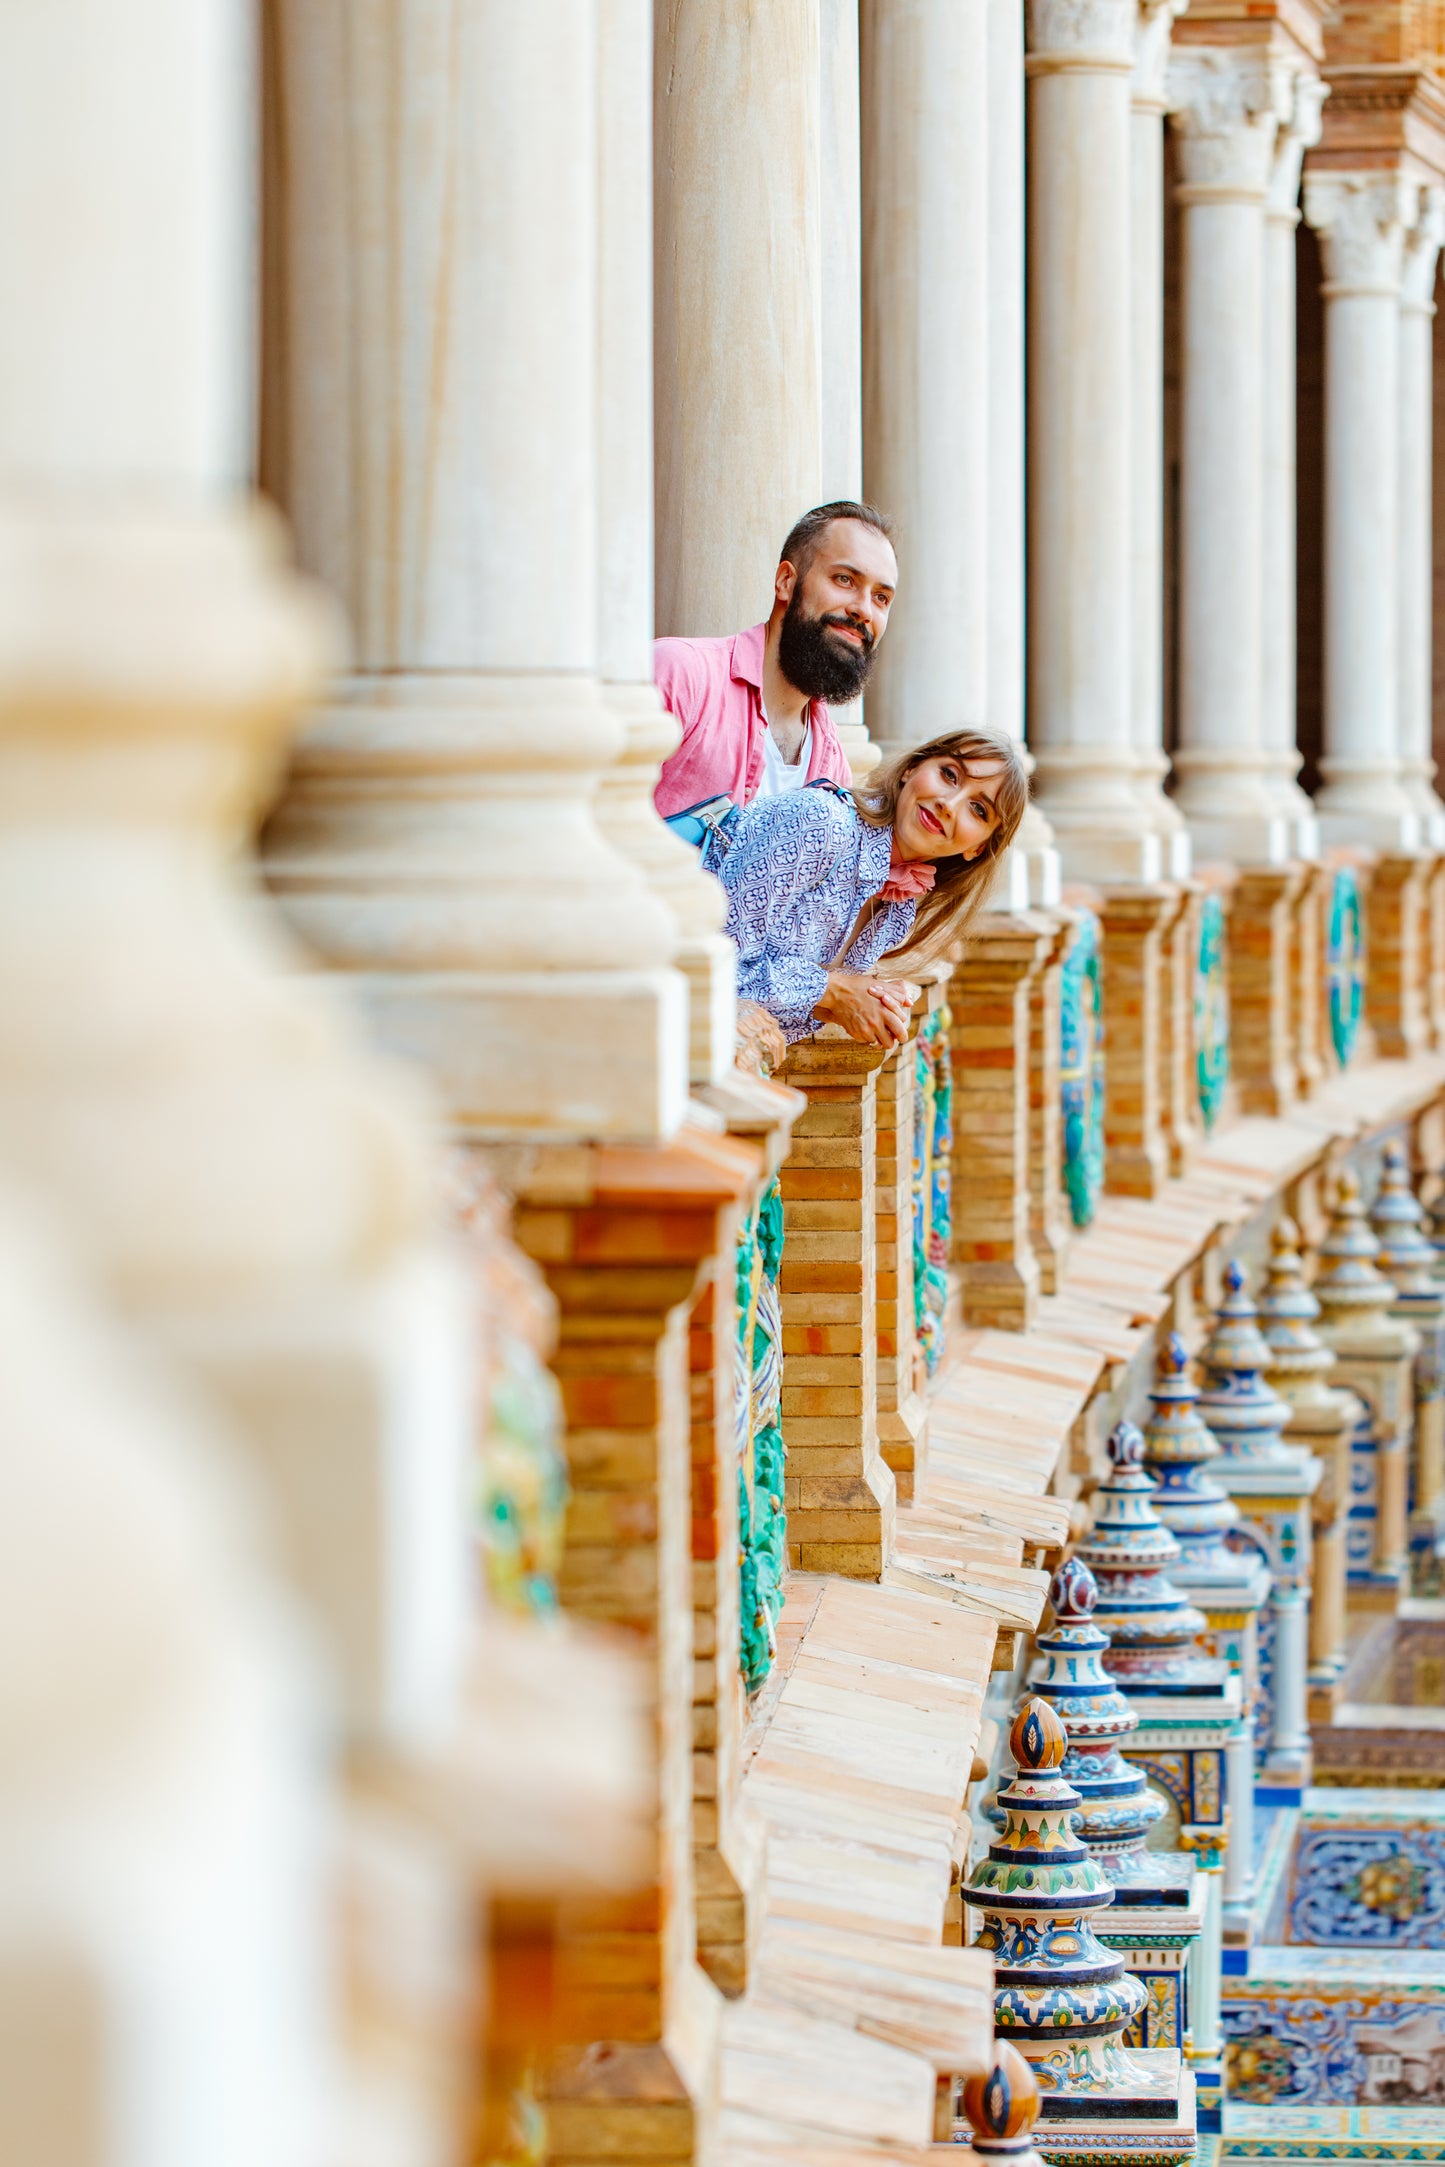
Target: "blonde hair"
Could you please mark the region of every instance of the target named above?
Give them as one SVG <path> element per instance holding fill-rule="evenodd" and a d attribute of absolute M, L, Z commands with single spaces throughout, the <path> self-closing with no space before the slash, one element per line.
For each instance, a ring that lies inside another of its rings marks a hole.
<path fill-rule="evenodd" d="M 874 827 L 892 827 L 907 776 L 930 759 L 952 757 L 967 773 L 983 763 L 1002 767 L 994 802 L 998 817 L 979 855 L 971 859 L 951 855 L 937 860 L 934 889 L 921 897 L 909 937 L 882 960 L 892 966 L 933 960 L 962 935 L 989 895 L 1002 856 L 1017 832 L 1028 802 L 1028 780 L 1017 743 L 1003 731 L 980 728 L 948 732 L 883 765 L 851 793 L 861 818 Z"/>

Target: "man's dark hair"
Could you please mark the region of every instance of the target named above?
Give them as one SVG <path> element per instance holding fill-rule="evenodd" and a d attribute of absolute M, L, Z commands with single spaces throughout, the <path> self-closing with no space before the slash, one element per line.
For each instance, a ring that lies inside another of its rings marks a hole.
<path fill-rule="evenodd" d="M 883 512 L 865 503 L 840 499 L 815 508 L 803 515 L 791 529 L 780 552 L 779 562 L 791 562 L 800 579 L 815 554 L 824 531 L 836 520 L 851 520 L 864 524 L 891 540 L 893 523 Z"/>

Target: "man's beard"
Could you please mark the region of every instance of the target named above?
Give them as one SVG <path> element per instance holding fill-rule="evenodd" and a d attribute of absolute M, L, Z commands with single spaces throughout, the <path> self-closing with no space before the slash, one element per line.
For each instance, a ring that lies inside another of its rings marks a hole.
<path fill-rule="evenodd" d="M 848 622 L 845 611 L 810 617 L 801 608 L 801 587 L 795 587 L 780 628 L 778 659 L 783 675 L 800 692 L 833 705 L 844 705 L 860 696 L 871 669 L 874 653 L 874 638 L 870 627 L 854 625 L 862 642 L 856 648 L 828 633 L 828 624 Z"/>

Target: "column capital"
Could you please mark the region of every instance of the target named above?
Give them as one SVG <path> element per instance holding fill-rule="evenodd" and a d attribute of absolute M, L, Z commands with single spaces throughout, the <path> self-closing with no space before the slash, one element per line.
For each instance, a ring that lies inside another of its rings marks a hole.
<path fill-rule="evenodd" d="M 1303 155 L 1320 141 L 1322 130 L 1322 109 L 1330 87 L 1317 75 L 1301 67 L 1294 75 L 1291 87 L 1291 109 L 1277 136 L 1266 198 L 1266 216 L 1293 226 L 1297 223 Z"/>
<path fill-rule="evenodd" d="M 1031 74 L 1071 71 L 1132 74 L 1135 65 L 1134 40 L 1137 15 L 1136 0 L 1026 0 L 1026 71 Z"/>
<path fill-rule="evenodd" d="M 1190 46 L 1172 55 L 1166 94 L 1177 140 L 1181 180 L 1174 193 L 1181 204 L 1228 201 L 1263 202 L 1269 184 L 1277 132 L 1289 119 L 1292 105 L 1290 65 L 1281 58 L 1244 49 Z"/>
<path fill-rule="evenodd" d="M 1188 5 L 1190 0 L 1139 0 L 1134 37 L 1135 61 L 1131 88 L 1132 104 L 1136 111 L 1164 113 L 1167 109 L 1166 82 L 1174 23 Z"/>
<path fill-rule="evenodd" d="M 1330 298 L 1348 295 L 1397 295 L 1400 286 L 1405 232 L 1415 222 L 1420 186 L 1396 174 L 1378 172 L 1348 173 L 1331 171 L 1306 174 L 1304 184 L 1304 218 L 1319 233 L 1325 273 L 1324 293 Z"/>
<path fill-rule="evenodd" d="M 1401 285 L 1402 310 L 1433 316 L 1435 275 L 1438 255 L 1445 238 L 1445 187 L 1432 185 L 1421 188 L 1416 219 L 1405 239 Z"/>

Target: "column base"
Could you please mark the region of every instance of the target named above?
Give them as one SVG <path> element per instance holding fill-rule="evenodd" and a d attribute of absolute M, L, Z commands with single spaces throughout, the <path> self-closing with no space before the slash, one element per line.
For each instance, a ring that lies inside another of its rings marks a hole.
<path fill-rule="evenodd" d="M 349 983 L 389 1051 L 415 1062 L 438 1081 L 457 1132 L 475 1141 L 664 1140 L 678 1132 L 686 1111 L 687 1001 L 679 974 L 665 970 L 622 972 L 360 974 Z"/>
<path fill-rule="evenodd" d="M 1104 829 L 1071 829 L 1056 823 L 1060 872 L 1063 881 L 1102 885 L 1153 883 L 1165 878 L 1166 855 L 1162 838 L 1154 833 L 1125 834 Z"/>
<path fill-rule="evenodd" d="M 1133 752 L 1118 746 L 1059 745 L 1035 748 L 1039 811 L 1053 831 L 1063 881 L 1100 884 L 1156 881 L 1164 877 L 1168 854 L 1164 832 L 1175 825 L 1171 808 L 1156 789 L 1153 804 L 1146 802 L 1148 779 L 1137 776 Z"/>
<path fill-rule="evenodd" d="M 1282 1792 L 1299 1792 L 1311 1783 L 1313 1771 L 1313 1747 L 1307 1739 L 1303 1745 L 1270 1750 L 1258 1770 L 1256 1780 L 1256 1800 L 1267 1804 L 1298 1803 L 1298 1798 L 1282 1799 L 1278 1794 Z"/>
<path fill-rule="evenodd" d="M 1279 814 L 1252 814 L 1234 818 L 1190 818 L 1188 829 L 1196 862 L 1224 858 L 1244 867 L 1277 867 L 1288 863 L 1292 855 L 1292 823 Z"/>
<path fill-rule="evenodd" d="M 1402 779 L 1404 791 L 1412 809 L 1420 817 L 1422 846 L 1436 852 L 1445 850 L 1445 806 L 1431 785 L 1436 763 L 1429 761 L 1408 767 Z"/>
<path fill-rule="evenodd" d="M 1354 810 L 1333 808 L 1323 797 L 1317 803 L 1316 816 L 1321 846 L 1327 849 L 1339 846 L 1353 846 L 1388 852 L 1414 852 L 1420 848 L 1422 823 L 1418 814 L 1407 808 L 1397 812 L 1373 811 L 1362 807 Z"/>

